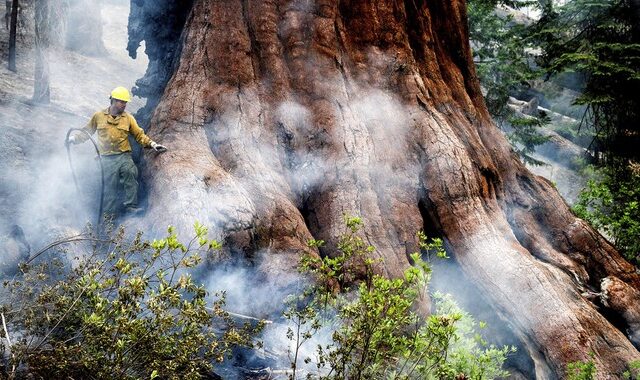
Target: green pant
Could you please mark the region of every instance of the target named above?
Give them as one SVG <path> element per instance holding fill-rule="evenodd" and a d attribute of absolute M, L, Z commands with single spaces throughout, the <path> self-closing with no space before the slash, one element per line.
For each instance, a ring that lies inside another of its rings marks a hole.
<path fill-rule="evenodd" d="M 124 207 L 136 207 L 137 203 L 138 181 L 137 183 L 138 170 L 133 160 L 130 152 L 112 155 L 105 155 L 101 156 L 102 163 L 104 171 L 104 190 L 103 215 L 114 217 L 118 210 L 118 196 L 121 183 L 124 191 L 124 199 L 123 203 Z"/>

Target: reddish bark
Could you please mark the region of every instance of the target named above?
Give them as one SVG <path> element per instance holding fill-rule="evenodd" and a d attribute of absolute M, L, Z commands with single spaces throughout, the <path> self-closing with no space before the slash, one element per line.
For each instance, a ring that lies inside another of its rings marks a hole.
<path fill-rule="evenodd" d="M 6 11 L 5 18 L 7 27 L 10 27 L 9 48 L 8 69 L 14 72 L 18 71 L 17 70 L 16 65 L 16 48 L 17 26 L 18 11 L 19 5 L 19 0 L 14 0 L 11 2 L 5 2 L 8 7 Z"/>
<path fill-rule="evenodd" d="M 249 252 L 263 252 L 262 269 L 275 278 L 293 272 L 301 251 L 312 236 L 332 243 L 342 230 L 344 213 L 362 216 L 366 222 L 365 235 L 384 261 L 378 269 L 389 276 L 398 276 L 409 264 L 408 254 L 416 249 L 415 232 L 427 224 L 435 226 L 467 277 L 487 295 L 496 311 L 514 326 L 536 364 L 538 378 L 561 376 L 568 361 L 587 360 L 593 351 L 600 378 L 620 375 L 629 361 L 640 359 L 640 355 L 627 336 L 600 314 L 603 309 L 627 322 L 630 336 L 637 336 L 639 274 L 597 233 L 574 216 L 551 184 L 527 171 L 489 117 L 480 92 L 469 49 L 464 1 L 313 1 L 196 0 L 185 25 L 181 56 L 152 119 L 150 134 L 170 147 L 170 153 L 148 158 L 145 176 L 149 186 L 150 220 L 164 226 L 168 215 L 179 215 L 180 223 L 188 226 L 196 219 L 211 225 Z M 596 306 L 586 293 L 601 293 L 601 279 L 614 277 L 616 286 L 607 292 L 607 305 Z"/>

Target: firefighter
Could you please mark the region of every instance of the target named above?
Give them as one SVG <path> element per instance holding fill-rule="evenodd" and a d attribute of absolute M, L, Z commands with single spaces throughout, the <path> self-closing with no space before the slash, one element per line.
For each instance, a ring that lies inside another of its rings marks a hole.
<path fill-rule="evenodd" d="M 91 136 L 97 131 L 100 156 L 104 170 L 104 196 L 103 211 L 105 218 L 115 218 L 118 211 L 118 192 L 122 183 L 124 198 L 123 204 L 125 213 L 136 215 L 142 212 L 137 203 L 138 181 L 137 182 L 138 170 L 132 159 L 132 150 L 128 138 L 130 134 L 141 146 L 153 148 L 156 152 L 166 152 L 166 147 L 155 142 L 147 136 L 131 114 L 125 111 L 126 106 L 130 99 L 129 91 L 123 87 L 117 87 L 110 93 L 110 106 L 104 110 L 94 113 L 91 119 L 83 129 Z M 69 136 L 68 143 L 78 144 L 88 140 L 88 136 L 82 132 Z"/>

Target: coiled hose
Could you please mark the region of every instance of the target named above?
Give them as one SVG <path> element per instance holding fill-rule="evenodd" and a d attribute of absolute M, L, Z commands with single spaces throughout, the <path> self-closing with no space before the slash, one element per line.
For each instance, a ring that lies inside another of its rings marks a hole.
<path fill-rule="evenodd" d="M 66 135 L 65 142 L 70 168 L 72 173 L 73 180 L 76 188 L 79 194 L 82 194 L 76 177 L 75 170 L 73 164 L 70 148 L 69 138 L 72 132 L 77 131 L 85 134 L 88 138 L 93 144 L 97 154 L 98 160 L 100 166 L 101 178 L 101 186 L 99 207 L 97 216 L 96 225 L 96 230 L 101 225 L 103 209 L 104 191 L 104 169 L 102 160 L 97 143 L 87 131 L 83 129 L 77 128 L 70 128 Z"/>

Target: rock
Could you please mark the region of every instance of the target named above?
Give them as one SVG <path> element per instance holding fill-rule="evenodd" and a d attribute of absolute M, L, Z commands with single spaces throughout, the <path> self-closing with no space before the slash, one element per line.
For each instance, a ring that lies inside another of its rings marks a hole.
<path fill-rule="evenodd" d="M 29 257 L 31 250 L 30 246 L 26 239 L 23 231 L 21 227 L 17 225 L 13 225 L 10 229 L 9 233 L 0 238 L 1 243 L 0 244 L 0 272 L 4 276 L 10 276 L 17 273 L 19 264 L 26 261 Z"/>
<path fill-rule="evenodd" d="M 537 97 L 533 97 L 532 99 L 523 106 L 522 111 L 524 114 L 536 117 L 538 117 L 538 110 L 539 102 Z"/>

